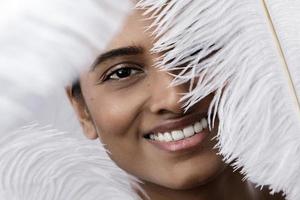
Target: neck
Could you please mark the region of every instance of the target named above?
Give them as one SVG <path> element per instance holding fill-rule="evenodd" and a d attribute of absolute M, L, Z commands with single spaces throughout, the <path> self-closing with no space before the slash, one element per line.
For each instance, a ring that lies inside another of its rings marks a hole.
<path fill-rule="evenodd" d="M 146 182 L 141 186 L 149 196 L 151 200 L 170 200 L 168 199 L 177 200 L 187 199 L 192 200 L 239 200 L 241 199 L 246 200 L 250 200 L 259 199 L 258 195 L 253 186 L 246 181 L 242 181 L 242 176 L 238 173 L 232 172 L 232 169 L 228 167 L 228 168 L 221 173 L 221 174 L 211 181 L 204 185 L 198 186 L 192 189 L 180 190 L 176 190 L 167 188 L 151 183 Z"/>

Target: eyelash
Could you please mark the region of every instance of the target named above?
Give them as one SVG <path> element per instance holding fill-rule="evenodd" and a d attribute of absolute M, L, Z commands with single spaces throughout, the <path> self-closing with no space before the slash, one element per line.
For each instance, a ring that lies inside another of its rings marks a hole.
<path fill-rule="evenodd" d="M 117 67 L 117 69 L 109 70 L 106 74 L 102 80 L 102 82 L 109 81 L 119 81 L 124 80 L 130 78 L 130 77 L 140 73 L 143 72 L 140 65 L 132 63 L 120 63 L 122 64 L 118 64 L 113 68 Z M 122 77 L 113 78 L 112 79 L 113 75 L 117 76 L 119 75 L 116 75 L 118 71 L 124 70 L 125 69 L 130 70 L 130 74 L 127 76 L 123 78 Z"/>

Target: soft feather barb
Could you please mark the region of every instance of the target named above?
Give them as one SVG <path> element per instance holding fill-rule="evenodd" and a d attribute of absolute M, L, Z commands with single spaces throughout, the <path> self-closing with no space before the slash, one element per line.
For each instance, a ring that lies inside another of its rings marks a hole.
<path fill-rule="evenodd" d="M 129 0 L 118 1 L 102 0 L 78 0 L 74 1 L 68 0 L 0 0 L 0 7 L 1 16 L 0 23 L 0 81 L 1 85 L 6 87 L 1 87 L 0 110 L 6 114 L 0 116 L 1 125 L 0 132 L 5 132 L 29 119 L 32 119 L 35 111 L 40 110 L 43 103 L 58 88 L 63 88 L 66 84 L 71 82 L 73 78 L 78 76 L 79 71 L 88 68 L 105 47 L 111 38 L 121 25 L 124 17 L 130 11 L 131 5 Z"/>
<path fill-rule="evenodd" d="M 136 179 L 124 172 L 109 159 L 105 150 L 98 141 L 95 143 L 91 141 L 75 139 L 72 134 L 63 133 L 48 127 L 41 127 L 33 123 L 14 132 L 10 132 L 5 136 L 1 136 L 0 147 L 0 173 L 1 177 L 0 186 L 0 198 L 3 200 L 101 200 L 118 200 L 122 199 L 131 200 L 136 200 L 140 199 L 133 188 L 140 189 Z"/>
<path fill-rule="evenodd" d="M 300 1 L 286 0 L 188 0 L 184 1 L 178 0 L 163 1 L 155 0 L 141 0 L 138 6 L 148 8 L 154 19 L 153 27 L 157 27 L 155 33 L 158 39 L 153 49 L 153 53 L 165 53 L 158 62 L 157 66 L 164 70 L 171 71 L 178 69 L 182 69 L 181 73 L 177 74 L 172 84 L 193 83 L 197 84 L 182 99 L 185 103 L 185 109 L 189 108 L 209 94 L 214 93 L 214 98 L 209 109 L 209 114 L 212 119 L 209 123 L 212 127 L 218 119 L 218 147 L 227 162 L 232 164 L 237 168 L 241 168 L 246 177 L 259 185 L 269 185 L 274 193 L 283 189 L 288 199 L 295 200 L 300 199 L 300 175 L 299 171 L 300 165 L 299 155 L 300 151 L 300 115 L 299 111 L 300 79 L 300 22 Z"/>

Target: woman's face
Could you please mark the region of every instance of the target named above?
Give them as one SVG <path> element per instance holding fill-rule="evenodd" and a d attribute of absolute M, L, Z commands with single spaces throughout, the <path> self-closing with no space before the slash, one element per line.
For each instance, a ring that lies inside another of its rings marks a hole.
<path fill-rule="evenodd" d="M 134 175 L 146 182 L 174 189 L 183 189 L 192 188 L 200 184 L 204 184 L 222 171 L 224 166 L 220 158 L 213 149 L 215 142 L 210 140 L 214 137 L 214 133 L 207 131 L 205 119 L 211 97 L 209 96 L 190 109 L 186 114 L 183 110 L 180 102 L 180 93 L 188 92 L 188 85 L 182 85 L 175 87 L 168 87 L 173 78 L 165 72 L 159 71 L 153 65 L 158 56 L 149 52 L 153 45 L 153 38 L 145 31 L 145 27 L 150 24 L 142 18 L 141 11 L 135 11 L 128 18 L 122 30 L 114 38 L 108 46 L 105 53 L 100 56 L 95 67 L 81 75 L 80 80 L 81 88 L 84 101 L 80 101 L 76 98 L 71 97 L 72 103 L 78 115 L 86 136 L 91 139 L 99 138 L 105 144 L 107 149 L 111 152 L 110 156 L 121 168 Z"/>

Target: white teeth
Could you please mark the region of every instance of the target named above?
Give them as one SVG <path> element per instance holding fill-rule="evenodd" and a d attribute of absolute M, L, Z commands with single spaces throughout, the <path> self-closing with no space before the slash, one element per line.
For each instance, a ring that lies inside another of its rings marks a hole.
<path fill-rule="evenodd" d="M 173 140 L 173 139 L 170 133 L 169 132 L 165 132 L 167 133 L 164 133 L 164 141 L 169 142 Z"/>
<path fill-rule="evenodd" d="M 159 133 L 158 136 L 158 140 L 160 141 L 164 141 L 164 135 L 161 133 Z"/>
<path fill-rule="evenodd" d="M 154 134 L 150 134 L 150 139 L 154 140 L 155 136 Z"/>
<path fill-rule="evenodd" d="M 186 138 L 189 137 L 193 136 L 195 133 L 193 126 L 189 126 L 183 129 L 183 133 Z"/>
<path fill-rule="evenodd" d="M 203 128 L 204 129 L 208 127 L 208 123 L 206 118 L 204 118 L 201 120 L 201 124 Z"/>
<path fill-rule="evenodd" d="M 179 130 L 176 130 L 171 132 L 173 140 L 175 141 L 183 139 L 184 137 L 183 131 Z"/>
<path fill-rule="evenodd" d="M 208 127 L 208 122 L 206 118 L 202 118 L 201 120 L 192 125 L 186 127 L 182 130 L 175 130 L 170 133 L 170 132 L 161 133 L 155 134 L 150 134 L 150 139 L 153 140 L 164 142 L 176 141 L 193 136 L 194 135 L 201 132 Z"/>
<path fill-rule="evenodd" d="M 196 122 L 194 125 L 194 131 L 197 133 L 201 132 L 203 130 L 202 125 L 200 122 Z"/>

